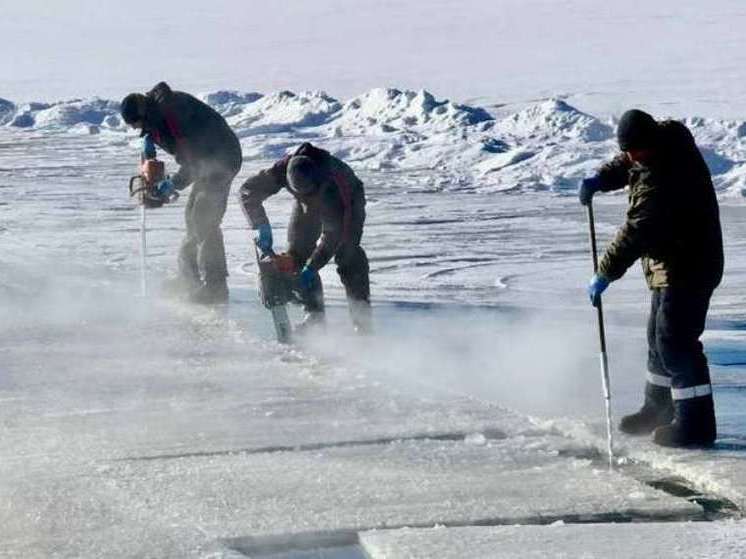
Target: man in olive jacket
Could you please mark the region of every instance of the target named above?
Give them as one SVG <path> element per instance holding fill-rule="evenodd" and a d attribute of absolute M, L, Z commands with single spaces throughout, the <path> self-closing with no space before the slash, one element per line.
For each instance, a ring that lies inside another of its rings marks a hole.
<path fill-rule="evenodd" d="M 323 290 L 318 271 L 334 257 L 338 273 L 346 291 L 351 317 L 357 332 L 368 332 L 371 327 L 369 265 L 366 253 L 360 245 L 365 218 L 365 194 L 363 184 L 349 166 L 323 149 L 304 143 L 292 153 L 278 161 L 271 167 L 246 180 L 240 189 L 239 195 L 242 207 L 251 227 L 259 232 L 255 242 L 263 253 L 272 251 L 272 230 L 262 202 L 285 188 L 295 199 L 288 230 L 289 251 L 299 271 L 298 280 L 306 313 L 305 326 L 323 322 L 324 313 Z"/>
<path fill-rule="evenodd" d="M 687 127 L 678 121 L 657 122 L 648 114 L 638 110 L 630 110 L 621 117 L 617 133 L 621 154 L 600 168 L 596 176 L 583 181 L 580 190 L 581 203 L 588 204 L 596 191 L 609 191 L 629 186 L 629 207 L 626 221 L 604 254 L 588 289 L 593 305 L 597 304 L 601 294 L 611 282 L 619 279 L 639 257 L 649 287 L 652 291 L 652 302 L 647 334 L 649 347 L 648 371 L 644 405 L 640 411 L 621 419 L 620 430 L 632 434 L 646 434 L 654 431 L 653 438 L 656 443 L 666 446 L 709 446 L 716 439 L 716 425 L 708 365 L 699 338 L 703 332 L 711 295 L 721 280 L 724 262 L 718 205 L 709 171 Z"/>
<path fill-rule="evenodd" d="M 142 136 L 149 136 L 152 141 L 175 158 L 180 167 L 177 173 L 157 186 L 161 195 L 193 185 L 185 210 L 186 234 L 179 252 L 179 274 L 170 287 L 188 293 L 193 301 L 201 303 L 222 303 L 228 300 L 226 259 L 222 232 L 220 227 L 225 211 L 232 181 L 240 169 L 242 161 L 241 147 L 238 139 L 222 116 L 206 104 L 187 93 L 172 90 L 165 82 L 161 82 L 145 95 L 137 93 L 129 94 L 121 103 L 121 113 L 126 123 L 142 131 Z"/>

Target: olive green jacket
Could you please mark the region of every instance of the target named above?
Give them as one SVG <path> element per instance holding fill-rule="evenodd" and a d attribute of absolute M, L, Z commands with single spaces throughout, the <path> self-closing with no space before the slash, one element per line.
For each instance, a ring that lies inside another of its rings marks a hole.
<path fill-rule="evenodd" d="M 599 273 L 611 280 L 619 279 L 637 259 L 640 259 L 649 288 L 678 287 L 714 289 L 721 280 L 724 261 L 718 204 L 709 171 L 688 129 L 682 123 L 675 121 L 660 122 L 660 140 L 653 161 L 645 165 L 631 162 L 625 154 L 621 154 L 600 168 L 601 191 L 609 191 L 629 186 L 629 205 L 626 222 L 618 232 L 603 256 L 599 265 Z"/>

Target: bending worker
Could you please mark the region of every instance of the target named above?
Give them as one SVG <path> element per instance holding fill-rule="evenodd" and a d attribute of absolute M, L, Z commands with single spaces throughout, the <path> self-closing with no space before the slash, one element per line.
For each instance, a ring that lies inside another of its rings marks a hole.
<path fill-rule="evenodd" d="M 365 220 L 365 195 L 363 184 L 349 166 L 326 151 L 305 142 L 291 154 L 278 161 L 271 167 L 246 180 L 240 189 L 240 202 L 251 227 L 259 232 L 256 241 L 261 252 L 271 252 L 273 244 L 272 230 L 262 202 L 282 189 L 287 190 L 295 199 L 288 230 L 289 251 L 299 271 L 298 278 L 302 300 L 306 313 L 302 329 L 324 322 L 323 289 L 319 271 L 334 257 L 339 276 L 345 288 L 352 320 L 357 332 L 369 332 L 371 327 L 371 315 L 368 258 L 360 244 Z"/>
<path fill-rule="evenodd" d="M 133 93 L 125 97 L 121 105 L 121 113 L 126 123 L 142 132 L 142 136 L 149 136 L 152 141 L 174 157 L 180 168 L 176 174 L 158 185 L 158 194 L 167 196 L 172 190 L 181 190 L 193 185 L 185 210 L 186 234 L 178 253 L 178 276 L 168 283 L 169 290 L 185 294 L 194 302 L 209 304 L 226 302 L 228 298 L 226 257 L 221 226 L 232 181 L 241 167 L 242 155 L 239 141 L 222 116 L 206 104 L 187 93 L 172 90 L 162 81 L 146 94 Z"/>

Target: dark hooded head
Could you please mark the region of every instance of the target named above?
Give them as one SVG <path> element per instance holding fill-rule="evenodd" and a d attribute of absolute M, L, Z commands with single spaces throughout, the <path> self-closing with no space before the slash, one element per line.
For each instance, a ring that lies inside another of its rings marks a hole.
<path fill-rule="evenodd" d="M 658 124 L 654 118 L 649 114 L 640 110 L 634 109 L 624 113 L 620 119 L 617 130 L 617 137 L 620 149 L 626 152 L 634 150 L 646 150 L 655 147 L 658 137 L 659 129 Z"/>
<path fill-rule="evenodd" d="M 323 180 L 322 173 L 319 165 L 310 157 L 303 155 L 296 155 L 289 160 L 286 172 L 286 176 L 289 189 L 299 196 L 312 196 L 320 190 Z"/>
<path fill-rule="evenodd" d="M 124 98 L 121 103 L 120 110 L 123 119 L 128 125 L 133 126 L 139 123 L 141 127 L 145 117 L 147 103 L 147 99 L 145 95 L 137 93 L 131 93 Z"/>

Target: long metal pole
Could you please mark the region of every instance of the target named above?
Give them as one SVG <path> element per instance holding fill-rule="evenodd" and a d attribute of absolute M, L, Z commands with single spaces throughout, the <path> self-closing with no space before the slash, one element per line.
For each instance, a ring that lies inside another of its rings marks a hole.
<path fill-rule="evenodd" d="M 147 251 L 146 234 L 147 230 L 146 213 L 146 208 L 144 204 L 141 204 L 141 215 L 140 238 L 140 264 L 141 272 L 140 276 L 141 290 L 141 295 L 145 298 L 147 295 L 147 264 L 146 259 Z"/>
<path fill-rule="evenodd" d="M 602 301 L 599 296 L 597 308 L 597 315 L 599 332 L 600 348 L 600 357 L 603 388 L 605 403 L 607 430 L 607 439 L 609 463 L 610 471 L 613 467 L 613 440 L 610 387 L 610 382 L 607 353 Z M 598 253 L 596 241 L 594 216 L 592 202 L 587 205 L 590 239 L 592 254 L 594 275 L 598 270 Z"/>

